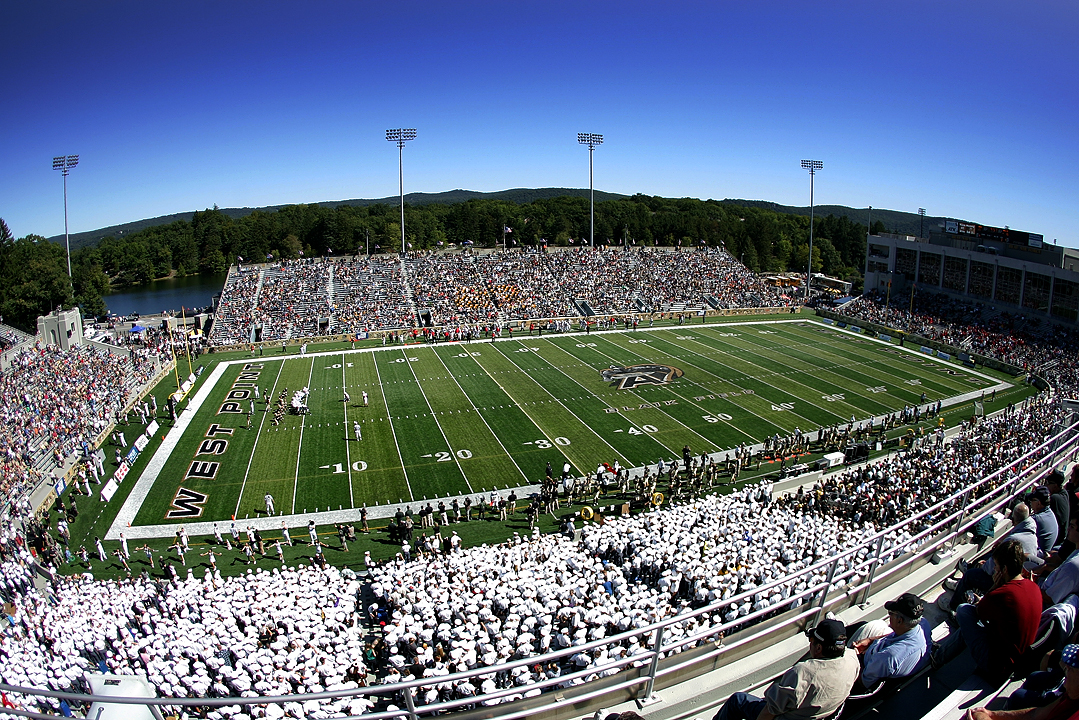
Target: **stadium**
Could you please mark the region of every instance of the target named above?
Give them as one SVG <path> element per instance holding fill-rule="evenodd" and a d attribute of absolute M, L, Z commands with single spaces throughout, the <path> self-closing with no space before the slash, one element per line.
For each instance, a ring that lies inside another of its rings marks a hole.
<path fill-rule="evenodd" d="M 806 631 L 838 624 L 866 638 L 889 636 L 879 617 L 901 597 L 923 597 L 915 611 L 941 646 L 960 631 L 946 608 L 958 580 L 953 574 L 986 543 L 985 521 L 1005 511 L 987 537 L 1007 538 L 1010 523 L 1052 515 L 1040 494 L 1047 483 L 1066 499 L 1076 488 L 1075 330 L 984 309 L 962 298 L 924 293 L 908 307 L 867 296 L 815 311 L 797 288 L 770 287 L 721 249 L 465 250 L 233 265 L 214 313 L 65 337 L 66 313 L 41 318 L 38 338 L 12 332 L 4 363 L 8 509 L 3 569 L 9 626 L 3 669 L 6 714 L 45 718 L 65 711 L 101 717 L 415 717 L 452 712 L 463 717 L 576 717 L 622 711 L 657 719 L 711 717 L 741 691 L 761 694 L 806 652 Z M 911 670 L 847 694 L 826 715 L 851 717 L 925 703 L 941 716 L 1009 694 L 1044 653 L 1064 647 L 1072 630 L 1053 608 L 1074 606 L 1074 586 L 1045 578 L 1049 617 L 1003 675 L 978 674 L 971 653 L 929 664 L 930 641 Z M 1032 558 L 1069 555 L 1065 518 Z"/>

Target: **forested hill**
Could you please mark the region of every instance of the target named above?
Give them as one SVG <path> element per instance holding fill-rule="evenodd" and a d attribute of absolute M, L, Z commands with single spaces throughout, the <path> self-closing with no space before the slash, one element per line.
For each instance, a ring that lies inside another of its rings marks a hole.
<path fill-rule="evenodd" d="M 72 281 L 68 282 L 64 246 L 33 235 L 15 241 L 1 224 L 0 241 L 0 315 L 16 326 L 32 331 L 36 317 L 58 306 L 76 303 L 90 315 L 104 311 L 103 296 L 114 288 L 143 284 L 169 275 L 221 274 L 241 256 L 248 261 L 400 251 L 401 229 L 397 198 L 375 199 L 288 205 L 277 208 L 220 210 L 216 208 L 98 231 L 99 240 L 86 233 L 83 246 L 72 250 Z M 598 192 L 595 207 L 596 244 L 670 247 L 721 246 L 755 272 L 802 271 L 808 264 L 809 219 L 807 209 L 757 201 L 627 196 Z M 578 247 L 588 243 L 591 225 L 587 189 L 514 189 L 498 193 L 453 192 L 409 195 L 405 211 L 405 242 L 414 251 L 474 244 L 478 248 L 541 246 Z M 839 206 L 816 207 L 812 268 L 850 281 L 859 287 L 865 260 L 868 211 Z M 917 233 L 917 214 L 874 210 L 872 232 Z M 940 219 L 926 217 L 924 228 L 927 233 Z"/>
<path fill-rule="evenodd" d="M 405 195 L 405 203 L 415 206 L 434 204 L 454 204 L 476 199 L 500 200 L 520 205 L 557 197 L 588 197 L 588 188 L 518 188 L 488 193 L 458 189 L 440 193 L 411 193 Z M 170 224 L 177 221 L 192 221 L 196 211 L 190 211 L 136 221 L 71 235 L 71 249 L 94 245 L 103 238 L 127 235 L 152 227 Z M 915 235 L 919 232 L 919 216 L 915 213 L 878 209 L 873 209 L 872 219 L 883 223 L 888 232 Z M 724 199 L 721 203 L 739 206 L 766 209 L 775 212 L 809 217 L 810 207 L 787 206 L 764 200 Z M 868 224 L 868 209 L 834 205 L 817 205 L 814 214 L 824 217 L 829 215 L 846 218 L 853 223 Z M 399 196 L 377 199 L 354 199 L 313 203 L 318 206 L 332 209 L 341 206 L 361 207 L 379 204 L 398 205 Z M 218 211 L 234 219 L 243 218 L 255 212 L 275 212 L 290 205 L 278 205 L 256 208 L 222 208 Z M 946 218 L 925 216 L 923 228 L 926 233 L 935 228 Z M 620 194 L 595 191 L 596 202 L 628 197 Z M 56 236 L 48 239 L 58 243 L 63 240 L 63 236 Z"/>
<path fill-rule="evenodd" d="M 873 208 L 871 212 L 874 228 L 879 220 L 887 228 L 887 232 L 906 235 L 918 235 L 920 230 L 925 234 L 937 229 L 946 220 L 959 220 L 959 218 L 930 216 L 926 215 L 920 225 L 920 216 L 915 212 L 905 212 L 892 210 Z M 813 210 L 815 215 L 819 217 L 833 216 L 846 218 L 853 223 L 868 224 L 870 212 L 868 208 L 855 208 L 839 205 L 816 205 Z M 725 199 L 724 203 L 741 206 L 771 210 L 775 212 L 809 217 L 810 207 L 787 206 L 768 201 L 733 199 Z"/>
<path fill-rule="evenodd" d="M 487 193 L 460 189 L 439 193 L 409 193 L 404 196 L 406 204 L 417 206 L 432 204 L 453 204 L 475 199 L 493 199 L 519 204 L 531 203 L 537 200 L 559 197 L 588 197 L 589 189 L 565 188 L 520 188 Z M 90 231 L 71 234 L 70 238 L 72 250 L 92 245 L 106 237 L 116 237 L 137 232 L 152 227 L 170 224 L 177 221 L 192 221 L 196 211 L 189 211 L 140 220 Z M 334 209 L 339 206 L 350 206 L 361 207 L 379 204 L 398 205 L 400 201 L 399 195 L 377 199 L 354 199 L 313 203 L 313 205 Z M 274 212 L 291 205 L 277 205 L 255 208 L 220 208 L 220 212 L 234 219 L 243 218 L 255 212 Z M 595 202 L 626 197 L 618 194 L 599 191 L 595 191 Z M 63 242 L 64 236 L 55 236 L 47 239 L 54 242 Z"/>

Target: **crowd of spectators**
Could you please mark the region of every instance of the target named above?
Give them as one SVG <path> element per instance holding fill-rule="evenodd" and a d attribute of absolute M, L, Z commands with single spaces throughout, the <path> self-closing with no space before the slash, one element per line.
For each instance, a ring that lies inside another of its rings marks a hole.
<path fill-rule="evenodd" d="M 683 252 L 657 249 L 579 249 L 560 251 L 414 253 L 403 259 L 393 255 L 339 260 L 298 260 L 233 274 L 224 288 L 210 344 L 218 346 L 249 342 L 254 336 L 269 341 L 328 333 L 347 334 L 373 330 L 411 330 L 422 323 L 436 326 L 489 325 L 578 317 L 589 312 L 602 316 L 642 313 L 691 314 L 712 308 L 785 307 L 797 301 L 780 290 L 769 286 L 720 248 Z M 330 321 L 319 327 L 320 318 Z"/>
<path fill-rule="evenodd" d="M 468 698 L 506 688 L 514 691 L 487 704 L 538 694 L 537 682 L 557 677 L 567 687 L 618 671 L 603 665 L 645 653 L 648 637 L 638 636 L 587 652 L 572 652 L 573 647 L 712 605 L 711 610 L 671 626 L 667 642 L 697 634 L 717 639 L 721 624 L 767 616 L 813 599 L 793 596 L 826 580 L 826 571 L 800 572 L 857 545 L 890 523 L 899 522 L 1011 462 L 1040 443 L 1060 419 L 1060 413 L 1043 398 L 994 419 L 970 424 L 948 444 L 926 442 L 880 463 L 845 472 L 806 490 L 775 498 L 770 485 L 758 482 L 732 494 L 691 499 L 683 504 L 585 526 L 579 541 L 570 533 L 516 537 L 502 545 L 465 548 L 451 541 L 410 559 L 400 556 L 383 564 L 369 563 L 370 582 L 320 563 L 224 578 L 215 570 L 157 581 L 146 576 L 99 583 L 86 576 L 60 579 L 43 595 L 32 589 L 24 564 L 30 559 L 20 543 L 6 544 L 0 589 L 15 608 L 0 677 L 13 685 L 83 690 L 82 671 L 97 669 L 125 674 L 144 672 L 162 697 L 245 696 L 348 689 L 415 678 L 431 678 L 420 694 L 423 702 Z M 258 716 L 337 716 L 362 713 L 373 705 L 367 699 L 337 699 L 257 708 Z M 885 537 L 882 552 L 885 562 L 912 550 L 919 525 Z M 563 661 L 499 671 L 498 664 L 566 648 Z M 870 550 L 848 557 L 837 570 L 857 573 L 835 585 L 856 584 Z M 236 705 L 212 711 L 208 717 L 251 717 L 250 710 Z M 478 671 L 471 679 L 446 684 L 438 677 L 468 669 Z"/>
<path fill-rule="evenodd" d="M 498 318 L 498 308 L 482 274 L 477 271 L 477 257 L 470 254 L 455 254 L 424 254 L 407 261 L 407 272 L 416 307 L 419 312 L 427 311 L 431 312 L 431 322 L 436 325 L 454 325 L 490 322 Z"/>
<path fill-rule="evenodd" d="M 396 257 L 373 256 L 369 258 L 357 257 L 353 259 L 340 261 L 332 265 L 334 332 L 350 334 L 369 330 L 406 329 L 416 326 L 416 311 L 405 297 L 401 276 L 402 268 Z"/>
<path fill-rule="evenodd" d="M 215 312 L 212 330 L 212 342 L 216 345 L 230 345 L 250 342 L 253 322 L 255 318 L 254 305 L 258 293 L 260 272 L 251 266 L 241 267 L 230 273 L 223 288 L 220 300 Z"/>
<path fill-rule="evenodd" d="M 17 499 L 49 477 L 53 468 L 62 467 L 71 455 L 82 452 L 112 423 L 138 390 L 154 375 L 154 351 L 144 348 L 127 353 L 112 353 L 89 345 L 65 351 L 55 346 L 38 343 L 16 351 L 8 368 L 0 373 L 0 488 L 5 498 Z"/>
<path fill-rule="evenodd" d="M 935 293 L 916 293 L 912 308 L 908 297 L 897 298 L 873 291 L 843 306 L 841 313 L 854 319 L 871 322 L 948 344 L 966 351 L 1005 362 L 1041 375 L 1060 391 L 1067 393 L 1079 390 L 1076 350 L 1079 346 L 1079 331 L 1041 319 L 1006 312 L 986 305 Z"/>
<path fill-rule="evenodd" d="M 328 263 L 300 259 L 273 266 L 264 271 L 260 290 L 256 299 L 255 320 L 261 327 L 261 340 L 268 341 L 315 336 L 318 332 L 319 319 L 330 318 L 329 284 L 330 267 Z"/>
<path fill-rule="evenodd" d="M 0 353 L 19 344 L 32 339 L 32 337 L 13 327 L 2 323 L 2 317 L 0 317 Z"/>

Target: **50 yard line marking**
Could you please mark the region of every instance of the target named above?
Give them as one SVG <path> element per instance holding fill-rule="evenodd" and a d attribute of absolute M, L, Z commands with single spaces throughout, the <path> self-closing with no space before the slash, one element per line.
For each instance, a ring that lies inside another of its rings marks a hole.
<path fill-rule="evenodd" d="M 298 474 L 302 450 L 302 442 L 306 416 L 306 412 L 301 418 L 301 422 L 298 445 L 296 466 L 295 470 L 292 503 L 291 514 L 295 514 L 296 497 L 298 488 Z M 306 387 L 309 391 L 313 374 L 314 360 L 314 356 L 311 357 L 311 369 L 309 372 L 309 379 Z"/>
<path fill-rule="evenodd" d="M 282 359 L 280 364 L 279 371 L 267 398 L 266 399 L 266 408 L 260 421 L 260 423 L 245 472 L 242 484 L 237 499 L 236 507 L 233 514 L 235 516 L 239 514 L 239 510 L 247 480 L 249 476 L 250 470 L 265 421 L 266 417 L 270 410 L 270 402 L 276 389 L 285 361 Z"/>

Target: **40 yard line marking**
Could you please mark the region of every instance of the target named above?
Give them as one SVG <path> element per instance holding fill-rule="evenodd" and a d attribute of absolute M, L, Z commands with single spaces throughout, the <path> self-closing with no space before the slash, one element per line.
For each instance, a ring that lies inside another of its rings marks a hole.
<path fill-rule="evenodd" d="M 722 449 L 719 445 L 668 413 L 660 407 L 652 408 L 658 410 L 670 420 L 676 423 L 711 446 L 717 451 Z M 552 366 L 592 396 L 610 407 L 614 407 L 617 415 L 625 420 L 632 426 L 636 426 L 636 422 L 625 417 L 624 413 L 616 406 L 609 403 L 576 380 L 552 364 Z M 589 367 L 585 362 L 555 342 L 547 341 L 551 345 L 564 353 L 573 360 L 575 365 L 582 367 Z M 649 433 L 658 443 L 677 455 L 677 451 L 658 439 L 653 434 Z M 646 402 L 645 398 L 634 392 L 630 391 L 629 395 L 642 402 Z M 592 349 L 613 361 L 612 357 L 601 351 L 597 348 Z M 638 358 L 646 359 L 634 351 L 628 351 L 634 353 Z M 612 342 L 605 338 L 601 338 L 606 342 Z"/>

